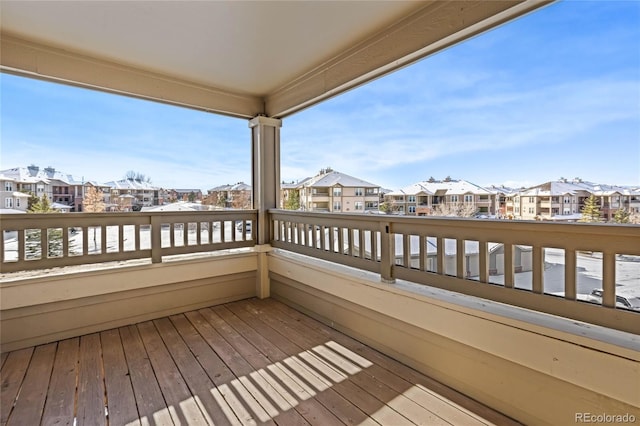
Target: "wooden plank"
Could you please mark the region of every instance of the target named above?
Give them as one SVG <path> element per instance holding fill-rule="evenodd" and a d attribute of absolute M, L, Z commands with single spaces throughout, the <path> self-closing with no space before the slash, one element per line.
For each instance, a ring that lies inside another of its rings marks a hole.
<path fill-rule="evenodd" d="M 340 419 L 324 406 L 317 398 L 325 397 L 320 391 L 306 387 L 304 381 L 308 382 L 304 377 L 300 380 L 298 375 L 292 372 L 290 367 L 283 362 L 288 356 L 281 349 L 247 325 L 224 306 L 218 306 L 211 309 L 219 317 L 211 316 L 216 319 L 216 326 L 220 328 L 226 337 L 249 362 L 254 362 L 253 367 L 257 369 L 265 369 L 283 378 L 283 374 L 288 375 L 295 384 L 291 384 L 299 391 L 301 387 L 307 393 L 295 410 L 310 423 L 329 424 L 343 424 Z M 327 392 L 329 399 L 335 392 L 331 390 Z"/>
<path fill-rule="evenodd" d="M 217 425 L 229 425 L 237 423 L 237 419 L 235 415 L 230 419 L 226 417 L 225 412 L 230 412 L 228 407 L 221 408 L 210 391 L 215 386 L 189 349 L 169 319 L 170 318 L 164 318 L 153 321 L 167 348 L 192 394 L 197 397 L 196 401 L 208 422 Z"/>
<path fill-rule="evenodd" d="M 141 337 L 146 349 L 161 390 L 174 423 L 178 424 L 199 425 L 206 425 L 207 422 L 203 414 L 200 410 L 169 353 L 161 338 L 152 322 L 148 321 L 137 325 Z"/>
<path fill-rule="evenodd" d="M 33 353 L 34 347 L 23 349 L 9 353 L 0 373 L 1 377 L 0 396 L 0 424 L 5 425 L 10 415 L 24 377 Z"/>
<path fill-rule="evenodd" d="M 135 403 L 135 399 L 128 366 L 127 366 L 119 331 L 116 329 L 100 332 L 101 343 L 103 354 L 103 359 L 109 423 L 114 424 L 140 425 L 139 414 Z"/>
<path fill-rule="evenodd" d="M 251 413 L 249 406 L 258 404 L 255 399 L 248 401 L 238 397 L 229 384 L 237 381 L 237 377 L 250 374 L 253 370 L 251 367 L 242 357 L 218 332 L 204 317 L 199 310 L 185 313 L 186 316 L 207 343 L 216 353 L 234 375 L 235 377 L 218 386 L 221 392 L 225 394 L 225 398 L 233 408 L 240 421 L 244 425 L 256 424 L 255 416 Z"/>
<path fill-rule="evenodd" d="M 77 423 L 81 425 L 107 425 L 105 411 L 105 395 L 104 380 L 101 359 L 102 356 L 101 351 L 100 339 L 98 334 L 91 334 L 80 337 L 80 344 L 79 367 L 77 398 L 77 408 L 76 413 Z"/>
<path fill-rule="evenodd" d="M 513 420 L 422 374 L 403 364 L 398 362 L 379 352 L 315 320 L 284 304 L 273 299 L 266 299 L 262 300 L 251 300 L 250 305 L 256 310 L 260 318 L 275 318 L 283 321 L 282 319 L 274 316 L 274 311 L 283 315 L 288 321 L 279 323 L 281 328 L 283 323 L 302 330 L 305 335 L 311 336 L 316 335 L 325 341 L 332 340 L 365 357 L 373 363 L 415 386 L 420 392 L 412 392 L 415 402 L 422 403 L 415 398 L 415 394 L 428 399 L 428 408 L 445 418 L 452 415 L 462 415 L 465 420 L 456 424 L 478 423 L 485 424 L 518 425 Z"/>
<path fill-rule="evenodd" d="M 288 354 L 291 355 L 286 364 L 322 392 L 323 387 L 328 387 L 359 408 L 361 418 L 355 417 L 355 423 L 359 424 L 363 416 L 370 416 L 380 424 L 412 424 L 404 414 L 392 409 L 385 402 L 395 398 L 402 401 L 402 396 L 387 387 L 387 394 L 381 394 L 384 385 L 376 382 L 374 377 L 363 372 L 362 368 L 347 360 L 336 353 L 328 356 L 329 349 L 325 347 L 320 347 L 314 342 L 289 327 L 285 335 L 290 341 L 287 346 L 277 334 L 284 329 L 278 325 L 278 328 L 272 328 L 270 332 L 262 326 L 259 333 L 269 336 L 269 342 L 278 342 L 278 347 L 286 347 Z M 431 424 L 438 424 L 432 413 L 413 405 L 408 401 L 404 401 L 403 410 L 408 412 L 411 419 L 418 424 L 429 419 Z M 352 418 L 345 416 L 341 413 L 339 417 L 343 419 L 349 419 L 351 424 Z M 303 351 L 310 355 L 306 358 L 302 357 Z M 263 319 L 266 324 L 269 320 L 267 314 Z M 320 353 L 312 353 L 318 349 L 325 349 Z M 367 362 L 367 367 L 372 364 Z"/>
<path fill-rule="evenodd" d="M 40 424 L 54 361 L 56 351 L 57 343 L 52 343 L 42 346 L 36 347 L 21 387 L 19 395 L 8 423 L 8 425 L 35 425 Z"/>
<path fill-rule="evenodd" d="M 327 392 L 320 391 L 315 398 L 343 422 L 347 424 L 361 424 L 368 421 L 368 416 L 334 389 L 330 389 L 341 379 L 332 378 L 324 372 L 316 377 L 312 376 L 314 372 L 302 370 L 306 379 L 311 378 L 316 384 L 316 389 L 330 388 Z M 286 357 L 284 363 L 289 365 L 293 369 L 300 371 L 299 365 L 294 357 L 298 356 L 306 350 L 296 345 L 286 337 L 276 331 L 251 314 L 246 308 L 248 304 L 244 301 L 224 305 L 233 313 L 254 330 L 257 335 L 265 338 L 270 345 L 284 352 Z M 243 336 L 252 336 L 247 330 L 242 330 Z M 258 347 L 255 338 L 251 338 L 252 343 Z M 326 376 L 330 380 L 321 381 Z M 269 351 L 266 347 L 263 351 Z"/>
<path fill-rule="evenodd" d="M 76 387 L 79 357 L 79 337 L 58 342 L 57 350 L 42 419 L 42 426 L 71 426 L 74 422 Z"/>
<path fill-rule="evenodd" d="M 244 363 L 237 363 L 233 366 L 228 364 L 238 379 L 231 382 L 231 386 L 235 389 L 250 407 L 256 418 L 261 422 L 269 424 L 275 424 L 272 419 L 280 413 L 264 394 L 254 387 L 248 386 L 247 381 L 242 379 L 250 375 L 254 370 L 255 366 L 262 362 L 257 351 L 248 349 L 249 344 L 236 333 L 233 333 L 231 327 L 226 324 L 221 318 L 210 309 L 201 309 L 199 312 L 213 327 L 226 342 L 231 346 L 225 347 L 225 351 L 232 354 L 236 354 L 244 359 Z M 237 361 L 234 356 L 232 360 Z M 233 348 L 233 352 L 228 350 Z"/>
<path fill-rule="evenodd" d="M 8 352 L 4 352 L 0 354 L 0 371 L 2 367 L 3 366 L 5 361 L 8 356 L 9 353 Z M 1 249 L 1 245 L 0 243 L 0 247 Z"/>
<path fill-rule="evenodd" d="M 232 381 L 236 378 L 220 358 L 212 349 L 184 315 L 175 315 L 170 318 L 180 335 L 196 358 L 206 374 L 215 385 L 211 390 L 212 395 L 216 400 L 219 406 L 231 424 L 236 425 L 242 424 L 236 413 L 246 411 L 242 406 L 233 405 L 238 401 L 232 397 L 221 390 L 221 388 L 224 384 Z"/>
<path fill-rule="evenodd" d="M 121 327 L 119 331 L 129 371 L 137 408 L 140 418 L 144 424 L 172 424 L 173 422 L 159 386 L 152 367 L 136 326 L 132 325 L 131 326 Z"/>

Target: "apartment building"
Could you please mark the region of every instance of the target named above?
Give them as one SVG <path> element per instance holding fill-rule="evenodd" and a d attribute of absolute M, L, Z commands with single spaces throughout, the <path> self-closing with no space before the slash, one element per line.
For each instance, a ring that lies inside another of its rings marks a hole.
<path fill-rule="evenodd" d="M 300 204 L 300 209 L 307 211 L 360 213 L 373 211 L 378 212 L 379 208 L 381 188 L 377 185 L 349 175 L 328 168 L 320 170 L 316 176 L 307 178 L 297 183 L 281 185 L 281 202 L 283 206 L 294 191 L 298 193 Z"/>
<path fill-rule="evenodd" d="M 208 190 L 208 194 L 205 201 L 206 204 L 214 205 L 225 208 L 246 209 L 252 209 L 252 186 L 242 182 L 238 182 L 237 184 L 231 184 L 221 185 Z"/>
<path fill-rule="evenodd" d="M 506 205 L 507 217 L 526 220 L 576 221 L 581 219 L 585 202 L 591 195 L 595 196 L 603 221 L 611 221 L 618 210 L 625 209 L 631 212 L 640 212 L 640 190 L 628 187 L 593 183 L 577 178 L 571 181 L 564 179 L 548 182 L 510 194 L 507 198 Z"/>
<path fill-rule="evenodd" d="M 123 180 L 106 182 L 105 185 L 110 193 L 104 203 L 108 204 L 107 209 L 123 211 L 139 211 L 144 207 L 159 205 L 164 203 L 166 196 L 166 191 L 154 186 L 149 182 L 133 179 L 121 179 Z"/>
<path fill-rule="evenodd" d="M 14 178 L 0 174 L 0 210 L 4 213 L 23 213 L 27 211 L 29 195 L 23 192 L 17 190 L 18 186 Z"/>
<path fill-rule="evenodd" d="M 431 179 L 415 183 L 395 191 L 385 194 L 385 200 L 391 213 L 422 216 L 430 215 L 437 211 L 456 210 L 462 210 L 470 215 L 475 214 L 496 215 L 496 198 L 497 194 L 465 180 L 457 180 L 449 178 L 442 180 Z"/>
<path fill-rule="evenodd" d="M 169 199 L 173 201 L 202 201 L 203 197 L 202 191 L 200 189 L 192 188 L 183 188 L 181 189 L 173 189 L 168 191 L 169 195 Z"/>

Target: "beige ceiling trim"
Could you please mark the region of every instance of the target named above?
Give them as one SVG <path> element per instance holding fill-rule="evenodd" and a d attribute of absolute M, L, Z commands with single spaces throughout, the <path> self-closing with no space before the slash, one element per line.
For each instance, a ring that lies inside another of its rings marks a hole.
<path fill-rule="evenodd" d="M 0 36 L 0 69 L 5 72 L 48 80 L 140 98 L 243 118 L 251 118 L 264 112 L 264 105 L 261 98 L 235 94 L 131 67 L 112 62 L 106 61 L 32 42 L 3 33 Z"/>
<path fill-rule="evenodd" d="M 353 88 L 412 63 L 431 54 L 553 2 L 553 0 L 517 0 L 495 1 L 478 0 L 466 1 L 452 1 L 431 3 L 403 20 L 335 57 L 266 97 L 265 110 L 268 116 L 281 118 Z"/>

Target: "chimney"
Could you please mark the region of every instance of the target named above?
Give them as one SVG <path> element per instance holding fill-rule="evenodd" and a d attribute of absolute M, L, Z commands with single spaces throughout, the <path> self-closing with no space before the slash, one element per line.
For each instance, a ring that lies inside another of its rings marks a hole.
<path fill-rule="evenodd" d="M 35 176 L 37 175 L 39 171 L 39 167 L 32 164 L 33 165 L 28 166 L 27 168 L 31 176 Z"/>
<path fill-rule="evenodd" d="M 53 177 L 55 173 L 55 168 L 54 168 L 50 166 L 44 169 L 44 170 L 49 178 L 53 178 Z"/>

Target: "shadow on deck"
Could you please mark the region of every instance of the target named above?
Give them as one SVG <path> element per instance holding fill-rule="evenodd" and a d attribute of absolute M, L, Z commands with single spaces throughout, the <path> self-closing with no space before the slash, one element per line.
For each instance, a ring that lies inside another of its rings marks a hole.
<path fill-rule="evenodd" d="M 7 353 L 2 354 L 0 425 L 105 425 L 236 424 L 322 425 L 363 424 L 376 425 L 447 424 L 458 425 L 517 424 L 502 415 L 273 299 L 249 299 Z"/>

